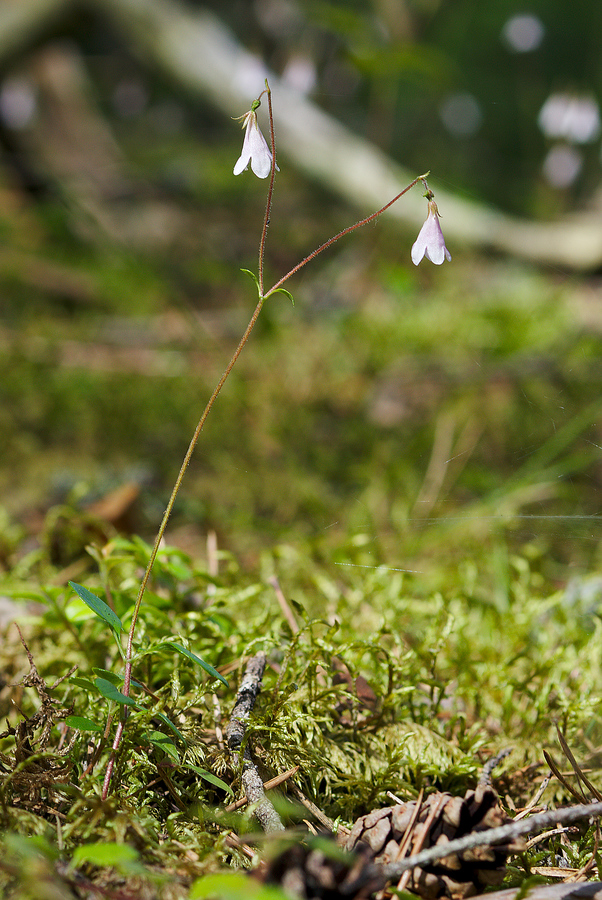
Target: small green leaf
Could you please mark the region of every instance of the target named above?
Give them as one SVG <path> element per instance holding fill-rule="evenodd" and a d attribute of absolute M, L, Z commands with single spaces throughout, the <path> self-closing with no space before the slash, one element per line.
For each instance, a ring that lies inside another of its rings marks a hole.
<path fill-rule="evenodd" d="M 137 703 L 132 698 L 125 695 L 114 685 L 109 681 L 103 678 L 97 677 L 94 683 L 101 694 L 106 698 L 120 704 L 134 707 L 140 709 Z"/>
<path fill-rule="evenodd" d="M 120 676 L 108 670 L 102 668 L 96 667 L 92 667 L 92 672 L 97 676 L 109 682 L 118 688 L 123 682 L 123 677 Z"/>
<path fill-rule="evenodd" d="M 59 855 L 58 849 L 48 843 L 46 839 L 40 835 L 25 836 L 9 832 L 4 832 L 2 841 L 3 859 L 9 854 L 19 856 L 20 866 L 38 865 L 41 856 L 54 863 Z"/>
<path fill-rule="evenodd" d="M 415 900 L 416 895 L 411 893 L 406 890 L 400 890 L 395 887 L 389 889 L 394 897 L 398 898 L 398 900 Z"/>
<path fill-rule="evenodd" d="M 519 900 L 523 900 L 530 895 L 533 889 L 540 886 L 542 883 L 542 876 L 538 875 L 532 875 L 525 878 L 516 892 L 516 896 Z"/>
<path fill-rule="evenodd" d="M 186 768 L 196 773 L 202 778 L 215 786 L 225 791 L 233 796 L 233 792 L 229 785 L 216 776 L 204 769 L 193 765 L 186 765 Z"/>
<path fill-rule="evenodd" d="M 225 872 L 203 876 L 195 881 L 191 888 L 189 896 L 190 900 L 290 900 L 289 895 L 279 888 L 262 884 L 251 877 L 241 872 Z"/>
<path fill-rule="evenodd" d="M 214 613 L 208 617 L 208 621 L 216 625 L 217 628 L 228 638 L 235 630 L 235 625 L 231 618 L 221 613 Z"/>
<path fill-rule="evenodd" d="M 70 683 L 89 691 L 96 692 L 96 688 L 92 681 L 88 679 L 77 676 L 71 676 L 69 680 Z"/>
<path fill-rule="evenodd" d="M 228 688 L 228 682 L 216 669 L 201 658 L 178 643 L 172 641 L 168 641 L 163 646 L 171 647 L 181 654 L 197 664 L 213 677 L 217 678 Z"/>
<path fill-rule="evenodd" d="M 94 674 L 103 679 L 110 682 L 117 687 L 118 687 L 124 683 L 124 679 L 123 675 L 117 675 L 117 674 L 105 669 L 97 667 L 93 667 L 92 670 Z M 131 686 L 138 688 L 142 688 L 142 685 L 131 678 Z"/>
<path fill-rule="evenodd" d="M 103 731 L 103 726 L 100 725 L 85 717 L 73 715 L 66 717 L 65 721 L 68 726 L 75 729 L 86 732 L 94 732 L 99 733 Z"/>
<path fill-rule="evenodd" d="M 118 844 L 114 842 L 94 843 L 81 845 L 76 848 L 72 857 L 72 865 L 76 867 L 86 863 L 98 866 L 113 866 L 123 871 L 131 872 L 133 868 L 138 869 L 138 852 L 132 847 L 126 844 Z"/>
<path fill-rule="evenodd" d="M 291 292 L 283 288 L 277 288 L 267 296 L 273 296 L 271 294 L 282 293 L 289 298 L 293 307 L 294 307 L 295 303 L 294 302 L 294 298 Z"/>
<path fill-rule="evenodd" d="M 307 612 L 303 606 L 299 601 L 294 598 L 290 598 L 289 602 L 293 607 L 294 611 L 303 618 L 304 621 L 308 622 L 308 617 Z"/>
<path fill-rule="evenodd" d="M 99 598 L 85 587 L 76 583 L 70 581 L 69 585 L 86 605 L 102 619 L 118 634 L 124 630 L 121 620 L 105 602 Z"/>
<path fill-rule="evenodd" d="M 156 731 L 145 734 L 147 741 L 160 749 L 178 765 L 180 764 L 180 758 L 177 750 L 170 736 L 166 735 L 162 732 Z"/>
<path fill-rule="evenodd" d="M 254 282 L 257 288 L 259 294 L 260 289 L 259 288 L 259 284 L 257 276 L 250 270 L 245 268 L 241 268 L 241 272 L 248 274 Z"/>

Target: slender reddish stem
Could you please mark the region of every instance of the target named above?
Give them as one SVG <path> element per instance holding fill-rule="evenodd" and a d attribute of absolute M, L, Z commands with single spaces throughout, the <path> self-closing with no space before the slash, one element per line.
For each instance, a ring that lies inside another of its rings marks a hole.
<path fill-rule="evenodd" d="M 197 425 L 183 461 L 158 530 L 147 566 L 138 593 L 129 630 L 125 658 L 123 694 L 127 697 L 130 695 L 134 633 L 142 602 L 156 558 L 163 537 L 185 474 L 205 423 L 215 401 L 245 345 L 256 322 L 264 302 L 263 289 L 263 273 L 267 230 L 269 226 L 276 166 L 274 124 L 270 89 L 266 79 L 266 90 L 268 101 L 272 162 L 266 207 L 259 247 L 258 276 L 259 300 L 247 327 L 228 365 L 213 392 Z M 117 753 L 120 745 L 128 711 L 125 705 L 115 734 L 111 755 L 108 762 L 103 785 L 102 800 L 107 798 Z"/>
<path fill-rule="evenodd" d="M 270 174 L 270 179 L 267 197 L 264 219 L 259 247 L 258 276 L 259 293 L 260 297 L 264 298 L 264 269 L 265 247 L 270 219 L 276 166 L 275 139 L 271 93 L 268 83 L 266 78 L 266 90 L 268 101 L 269 122 L 270 130 L 270 140 L 272 156 L 272 162 Z"/>
<path fill-rule="evenodd" d="M 215 388 L 196 427 L 173 488 L 156 537 L 135 604 L 128 636 L 125 660 L 123 694 L 129 697 L 131 682 L 134 632 L 142 602 L 160 545 L 162 540 L 178 493 L 200 435 L 214 403 L 245 345 L 257 320 L 264 301 L 260 298 L 244 333 L 228 365 Z M 127 715 L 127 707 L 124 707 L 122 717 L 118 724 L 104 780 L 102 796 L 103 801 L 107 797 L 117 752 L 120 744 Z"/>
<path fill-rule="evenodd" d="M 426 175 L 422 175 L 417 177 L 384 206 L 372 214 L 343 230 L 325 242 L 295 266 L 285 275 L 276 282 L 264 295 L 266 299 L 277 290 L 293 275 L 322 252 L 344 236 L 365 225 L 377 218 L 420 181 L 424 181 Z"/>

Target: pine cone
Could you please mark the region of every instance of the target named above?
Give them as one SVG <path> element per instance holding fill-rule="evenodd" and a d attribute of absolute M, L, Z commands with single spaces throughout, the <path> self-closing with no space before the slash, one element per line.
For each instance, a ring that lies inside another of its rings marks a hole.
<path fill-rule="evenodd" d="M 373 858 L 366 845 L 360 845 L 354 853 L 347 853 L 337 846 L 331 836 L 321 838 L 317 841 L 310 838 L 308 842 L 293 844 L 270 861 L 262 874 L 253 874 L 265 883 L 281 885 L 287 895 L 304 900 L 364 900 L 386 886 L 384 877 L 374 872 L 372 864 Z"/>
<path fill-rule="evenodd" d="M 505 873 L 505 863 L 510 852 L 520 852 L 520 845 L 515 843 L 476 848 L 445 857 L 426 867 L 412 869 L 406 888 L 430 900 L 444 896 L 459 900 L 482 892 L 484 887 L 501 884 Z M 498 796 L 492 787 L 480 784 L 476 790 L 469 790 L 463 798 L 437 792 L 429 796 L 422 804 L 416 819 L 411 827 L 412 837 L 404 856 L 410 856 L 428 818 L 432 817 L 420 850 L 467 835 L 473 831 L 481 831 L 511 822 L 500 806 Z M 353 850 L 361 842 L 369 847 L 375 861 L 385 864 L 397 862 L 400 858 L 400 847 L 416 810 L 416 801 L 376 810 L 356 820 L 346 843 L 346 850 Z"/>

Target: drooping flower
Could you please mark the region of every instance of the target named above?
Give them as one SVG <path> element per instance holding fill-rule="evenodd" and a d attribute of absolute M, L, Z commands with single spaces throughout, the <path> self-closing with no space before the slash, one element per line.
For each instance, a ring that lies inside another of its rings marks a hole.
<path fill-rule="evenodd" d="M 425 256 L 434 264 L 441 265 L 445 259 L 451 262 L 451 255 L 446 247 L 444 237 L 439 222 L 439 214 L 437 205 L 431 195 L 428 201 L 428 215 L 411 250 L 411 256 L 413 264 L 418 265 Z"/>
<path fill-rule="evenodd" d="M 238 175 L 250 166 L 256 177 L 265 178 L 270 174 L 272 162 L 272 155 L 265 139 L 258 125 L 255 103 L 252 108 L 242 117 L 243 121 L 242 127 L 246 128 L 241 155 L 234 166 L 233 174 Z M 276 170 L 280 170 L 276 164 Z"/>

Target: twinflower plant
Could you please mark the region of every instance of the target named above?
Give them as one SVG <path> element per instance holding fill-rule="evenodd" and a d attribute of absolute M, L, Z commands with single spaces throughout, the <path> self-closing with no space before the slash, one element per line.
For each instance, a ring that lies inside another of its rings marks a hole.
<path fill-rule="evenodd" d="M 283 285 L 304 266 L 340 239 L 377 218 L 419 182 L 423 183 L 428 204 L 428 216 L 412 249 L 412 260 L 417 265 L 424 256 L 438 266 L 445 258 L 450 259 L 438 221 L 439 216 L 433 193 L 428 187 L 426 180 L 428 173 L 418 176 L 381 208 L 325 241 L 266 290 L 264 283 L 264 264 L 266 240 L 271 213 L 275 174 L 279 170 L 276 164 L 276 150 L 271 92 L 267 80 L 265 90 L 252 104 L 249 110 L 241 117 L 245 131 L 242 150 L 233 170 L 234 175 L 239 175 L 250 166 L 253 173 L 261 179 L 269 177 L 266 206 L 259 244 L 257 274 L 244 269 L 254 280 L 258 294 L 258 300 L 247 326 L 222 376 L 215 387 L 197 424 L 182 463 L 158 530 L 133 610 L 125 651 L 121 651 L 124 659 L 123 689 L 120 693 L 121 710 L 105 775 L 102 794 L 103 799 L 107 797 L 117 754 L 127 719 L 134 652 L 134 635 L 142 603 L 162 540 L 186 471 L 208 416 L 219 394 L 251 334 L 265 301 L 278 291 L 290 295 Z M 263 96 L 267 98 L 270 140 L 270 147 L 259 129 L 257 114 Z M 88 596 L 89 592 L 83 588 L 77 592 L 99 615 L 106 619 L 105 603 L 101 606 Z M 219 673 L 184 648 L 174 644 L 179 651 L 186 654 L 208 671 L 220 678 Z"/>

